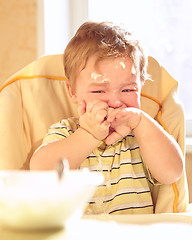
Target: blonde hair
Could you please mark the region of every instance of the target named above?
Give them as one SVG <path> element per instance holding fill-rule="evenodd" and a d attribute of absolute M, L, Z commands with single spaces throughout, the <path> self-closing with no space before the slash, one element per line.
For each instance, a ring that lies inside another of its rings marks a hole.
<path fill-rule="evenodd" d="M 73 87 L 74 81 L 79 72 L 82 67 L 86 65 L 87 59 L 94 54 L 98 54 L 98 60 L 100 60 L 111 57 L 117 57 L 128 56 L 132 58 L 134 64 L 139 64 L 140 76 L 141 82 L 143 82 L 149 78 L 147 71 L 147 66 L 148 62 L 143 50 L 138 40 L 134 39 L 133 38 L 131 33 L 125 30 L 125 29 L 110 22 L 86 22 L 81 25 L 74 36 L 69 42 L 64 52 L 64 66 L 65 74 L 68 79 L 70 86 Z"/>

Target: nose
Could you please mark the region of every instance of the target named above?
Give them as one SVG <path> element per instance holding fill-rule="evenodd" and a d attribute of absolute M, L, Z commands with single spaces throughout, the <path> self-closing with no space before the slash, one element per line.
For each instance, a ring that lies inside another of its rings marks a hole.
<path fill-rule="evenodd" d="M 119 97 L 118 94 L 114 93 L 110 94 L 109 93 L 107 104 L 108 102 L 108 106 L 112 108 L 118 108 L 122 106 L 123 104 L 123 103 Z"/>

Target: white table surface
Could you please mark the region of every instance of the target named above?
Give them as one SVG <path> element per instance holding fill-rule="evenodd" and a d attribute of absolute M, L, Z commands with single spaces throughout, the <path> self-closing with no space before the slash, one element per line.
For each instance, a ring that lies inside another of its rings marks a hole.
<path fill-rule="evenodd" d="M 0 228 L 0 240 L 78 240 L 76 239 L 85 240 L 91 240 L 96 239 L 101 240 L 105 239 L 106 240 L 117 239 L 115 240 L 126 239 L 134 239 L 132 240 L 141 239 L 168 239 L 172 240 L 179 239 L 183 240 L 186 239 L 192 239 L 192 213 L 184 214 L 167 214 L 145 215 L 90 215 L 84 216 L 78 220 L 71 219 L 67 224 L 65 228 L 61 229 L 50 230 L 42 231 L 32 231 L 12 230 Z"/>

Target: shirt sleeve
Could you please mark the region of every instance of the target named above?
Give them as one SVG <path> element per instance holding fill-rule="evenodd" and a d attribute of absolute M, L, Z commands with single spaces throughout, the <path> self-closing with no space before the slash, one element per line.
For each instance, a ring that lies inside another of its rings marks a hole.
<path fill-rule="evenodd" d="M 143 162 L 145 169 L 145 173 L 149 182 L 153 185 L 160 185 L 162 184 L 158 182 L 152 175 L 149 169 L 144 162 Z"/>
<path fill-rule="evenodd" d="M 49 128 L 48 132 L 44 138 L 43 141 L 42 145 L 40 147 L 44 146 L 50 143 L 60 140 L 69 136 L 76 131 L 79 126 L 78 120 L 75 118 L 68 118 L 70 119 L 66 119 L 54 124 Z"/>

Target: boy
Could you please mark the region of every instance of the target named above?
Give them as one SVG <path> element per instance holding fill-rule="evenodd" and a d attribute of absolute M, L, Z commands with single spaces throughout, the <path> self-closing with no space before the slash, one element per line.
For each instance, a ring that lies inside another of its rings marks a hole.
<path fill-rule="evenodd" d="M 105 178 L 104 184 L 98 188 L 87 209 L 86 213 L 100 213 L 135 214 L 154 213 L 150 187 L 154 184 L 171 184 L 180 178 L 183 168 L 182 153 L 176 141 L 155 121 L 147 114 L 140 110 L 140 94 L 142 85 L 148 77 L 147 72 L 147 59 L 138 41 L 133 38 L 130 33 L 119 27 L 107 22 L 100 23 L 86 22 L 79 29 L 66 48 L 64 55 L 65 74 L 68 79 L 67 88 L 72 101 L 78 105 L 79 119 L 69 118 L 51 126 L 42 146 L 32 157 L 30 165 L 31 169 L 52 170 L 62 158 L 67 158 L 71 169 L 88 168 L 92 171 L 102 171 Z"/>

